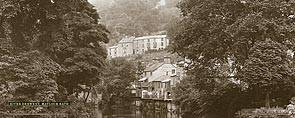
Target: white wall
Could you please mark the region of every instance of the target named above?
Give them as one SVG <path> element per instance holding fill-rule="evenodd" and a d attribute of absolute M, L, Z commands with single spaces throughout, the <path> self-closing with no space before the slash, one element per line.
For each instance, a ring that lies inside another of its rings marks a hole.
<path fill-rule="evenodd" d="M 117 56 L 117 48 L 116 47 L 112 47 L 108 49 L 108 55 L 112 58 L 118 57 Z"/>
<path fill-rule="evenodd" d="M 157 50 L 161 49 L 165 49 L 169 44 L 169 39 L 165 38 L 167 37 L 159 36 L 153 36 L 149 37 L 140 37 L 137 39 L 133 40 L 133 42 L 121 42 L 117 44 L 117 55 L 114 57 L 122 57 L 130 55 L 134 54 L 133 53 L 133 49 L 135 52 L 135 54 L 142 54 L 147 51 L 148 51 L 148 47 L 150 47 L 150 49 Z M 154 48 L 154 42 L 158 43 L 157 44 L 156 48 Z M 163 42 L 163 46 L 160 44 Z M 112 58 L 115 56 L 111 56 Z M 125 51 L 126 53 L 123 52 Z M 163 41 L 162 40 L 163 38 Z M 151 41 L 148 41 L 149 40 Z"/>
<path fill-rule="evenodd" d="M 168 75 L 171 76 L 172 74 L 172 69 L 175 69 L 176 71 L 176 67 L 174 65 L 170 64 L 163 64 L 163 65 L 154 71 L 150 77 L 149 76 L 148 82 L 150 82 L 156 79 L 161 76 L 166 75 L 166 72 L 168 72 Z"/>

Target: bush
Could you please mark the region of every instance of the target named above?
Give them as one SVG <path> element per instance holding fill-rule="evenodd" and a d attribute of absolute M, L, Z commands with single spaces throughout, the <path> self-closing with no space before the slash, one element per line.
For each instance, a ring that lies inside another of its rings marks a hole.
<path fill-rule="evenodd" d="M 259 109 L 244 109 L 238 112 L 237 114 L 237 118 L 294 118 L 295 114 L 294 111 L 287 110 L 282 108 L 271 108 L 269 109 L 263 108 Z"/>

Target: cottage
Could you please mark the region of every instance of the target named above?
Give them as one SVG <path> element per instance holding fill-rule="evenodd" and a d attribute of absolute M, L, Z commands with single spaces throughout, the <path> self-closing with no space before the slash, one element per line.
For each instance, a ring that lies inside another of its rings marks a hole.
<path fill-rule="evenodd" d="M 171 95 L 171 88 L 175 86 L 176 83 L 180 81 L 180 78 L 182 73 L 182 69 L 178 67 L 174 64 L 172 64 L 170 57 L 163 57 L 165 58 L 160 61 L 150 66 L 145 69 L 144 72 L 143 78 L 139 80 L 140 84 L 139 88 L 142 92 L 140 97 L 144 98 L 148 98 L 167 99 L 171 99 L 169 98 Z"/>

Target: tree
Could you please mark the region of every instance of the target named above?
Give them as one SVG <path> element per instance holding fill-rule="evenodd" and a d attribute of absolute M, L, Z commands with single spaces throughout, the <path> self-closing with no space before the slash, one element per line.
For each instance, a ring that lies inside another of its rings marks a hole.
<path fill-rule="evenodd" d="M 98 83 L 104 67 L 107 54 L 103 44 L 108 42 L 108 32 L 104 26 L 98 23 L 99 16 L 93 6 L 85 0 L 4 0 L 0 0 L 0 9 L 1 18 L 0 23 L 1 45 L 0 49 L 1 63 L 1 86 L 4 87 L 10 101 L 16 100 L 31 101 L 45 101 L 66 100 L 69 95 L 79 92 L 80 84 L 89 86 L 93 86 Z M 59 95 L 67 94 L 63 98 L 59 98 Z M 16 86 L 11 90 L 11 85 Z M 30 92 L 30 94 L 25 94 L 25 92 Z"/>
<path fill-rule="evenodd" d="M 194 115 L 203 116 L 207 114 L 218 114 L 218 117 L 230 117 L 227 113 L 233 115 L 234 111 L 246 107 L 258 107 L 262 105 L 252 105 L 254 101 L 261 101 L 261 99 L 253 99 L 253 93 L 252 89 L 260 90 L 269 85 L 278 89 L 271 89 L 272 93 L 277 93 L 277 91 L 286 91 L 282 88 L 294 89 L 294 68 L 289 61 L 295 61 L 285 57 L 287 50 L 294 50 L 294 23 L 294 1 L 279 0 L 277 1 L 263 1 L 225 0 L 227 1 L 219 0 L 212 1 L 206 0 L 183 0 L 179 5 L 183 18 L 167 33 L 172 40 L 172 46 L 173 52 L 177 53 L 182 56 L 192 60 L 193 64 L 189 67 L 188 74 L 192 81 L 197 81 L 194 83 L 200 83 L 193 86 L 188 86 L 194 91 L 198 93 L 197 101 L 190 98 L 185 99 L 187 102 L 199 107 L 198 109 L 192 109 L 188 111 Z M 268 73 L 268 76 L 258 76 L 255 71 L 250 69 L 266 68 L 271 67 L 278 68 L 273 71 L 266 70 L 260 73 Z M 281 59 L 279 63 L 284 65 L 280 67 L 273 65 L 276 63 L 271 63 L 273 57 L 277 57 Z M 209 94 L 216 90 L 225 90 L 220 95 Z M 289 98 L 289 96 L 275 96 L 274 94 L 273 98 L 279 100 L 276 102 L 281 102 L 280 98 Z M 285 84 L 275 84 L 279 78 Z M 255 91 L 261 97 L 266 95 L 261 91 L 259 92 Z M 266 83 L 262 84 L 265 79 L 261 77 L 270 77 Z M 273 49 L 265 45 L 274 45 L 278 48 Z M 263 45 L 267 47 L 256 49 L 258 45 Z M 263 52 L 261 56 L 256 56 L 260 51 Z M 268 49 L 274 53 L 266 53 Z M 228 67 L 220 67 L 220 65 L 228 65 Z M 205 107 L 199 104 L 205 104 L 209 106 Z M 243 98 L 250 98 L 246 100 L 246 105 Z M 216 112 L 225 110 L 229 112 Z M 264 56 L 268 54 L 272 54 L 272 56 Z M 276 53 L 281 53 L 281 55 L 276 55 Z M 233 62 L 228 62 L 229 58 Z M 254 75 L 256 79 L 252 80 Z M 215 106 L 221 105 L 220 108 Z M 182 97 L 181 93 L 178 97 Z M 229 106 L 233 104 L 236 106 Z M 263 59 L 260 61 L 256 60 Z"/>
<path fill-rule="evenodd" d="M 249 58 L 246 62 L 245 66 L 241 72 L 243 76 L 242 80 L 248 84 L 251 92 L 257 94 L 261 94 L 257 97 L 262 97 L 262 95 L 266 96 L 266 106 L 270 108 L 270 98 L 275 99 L 284 99 L 284 104 L 288 104 L 288 98 L 293 97 L 294 93 L 294 70 L 293 70 L 290 62 L 292 58 L 288 58 L 286 50 L 287 50 L 287 47 L 276 42 L 269 40 L 264 41 L 266 42 L 257 42 L 251 50 L 250 49 L 250 54 Z M 252 95 L 255 97 L 256 95 Z M 276 100 L 279 101 L 281 100 Z"/>
<path fill-rule="evenodd" d="M 43 55 L 38 51 L 30 51 L 32 52 L 25 53 L 15 56 L 1 56 L 1 66 L 0 73 L 1 81 L 0 79 L 1 87 L 1 95 L 0 97 L 2 101 L 0 102 L 1 107 L 0 111 L 11 111 L 15 110 L 15 107 L 7 106 L 7 102 L 18 101 L 28 101 L 26 102 L 33 101 L 37 102 L 40 101 L 55 101 L 55 95 L 58 94 L 58 85 L 56 81 L 55 81 L 57 73 L 61 72 L 62 68 L 57 63 Z M 28 112 L 30 112 L 35 109 L 28 109 L 23 106 L 16 110 L 22 110 Z"/>
<path fill-rule="evenodd" d="M 100 88 L 102 92 L 102 97 L 104 104 L 105 105 L 109 107 L 112 105 L 116 105 L 118 103 L 117 102 L 121 103 L 125 103 L 123 101 L 127 102 L 126 101 L 130 100 L 131 95 L 131 91 L 130 89 L 132 81 L 133 83 L 136 79 L 137 81 L 137 75 L 136 66 L 130 62 L 127 61 L 121 58 L 116 58 L 118 59 L 113 59 L 109 61 L 109 65 L 106 71 L 103 79 Z"/>
<path fill-rule="evenodd" d="M 166 27 L 170 20 L 178 18 L 178 9 L 174 6 L 176 6 L 176 0 L 169 0 L 169 5 L 165 6 L 159 7 L 159 0 L 135 0 L 137 1 L 131 0 L 113 0 L 113 2 L 109 1 L 102 2 L 98 0 L 98 6 L 105 4 L 104 7 L 97 8 L 102 15 L 102 22 L 104 22 L 108 28 L 112 33 L 111 38 L 110 45 L 118 42 L 122 37 L 129 36 L 137 36 L 150 35 L 154 33 L 157 33 L 161 31 L 166 30 Z"/>

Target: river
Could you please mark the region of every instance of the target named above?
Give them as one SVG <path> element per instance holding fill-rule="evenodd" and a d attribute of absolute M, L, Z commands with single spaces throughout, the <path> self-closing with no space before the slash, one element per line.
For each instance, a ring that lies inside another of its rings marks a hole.
<path fill-rule="evenodd" d="M 145 112 L 135 109 L 115 109 L 110 112 L 106 114 L 105 112 L 104 114 L 102 110 L 97 110 L 97 118 L 181 118 L 180 115 L 175 114 L 177 113 L 167 112 L 151 111 L 145 111 Z"/>

